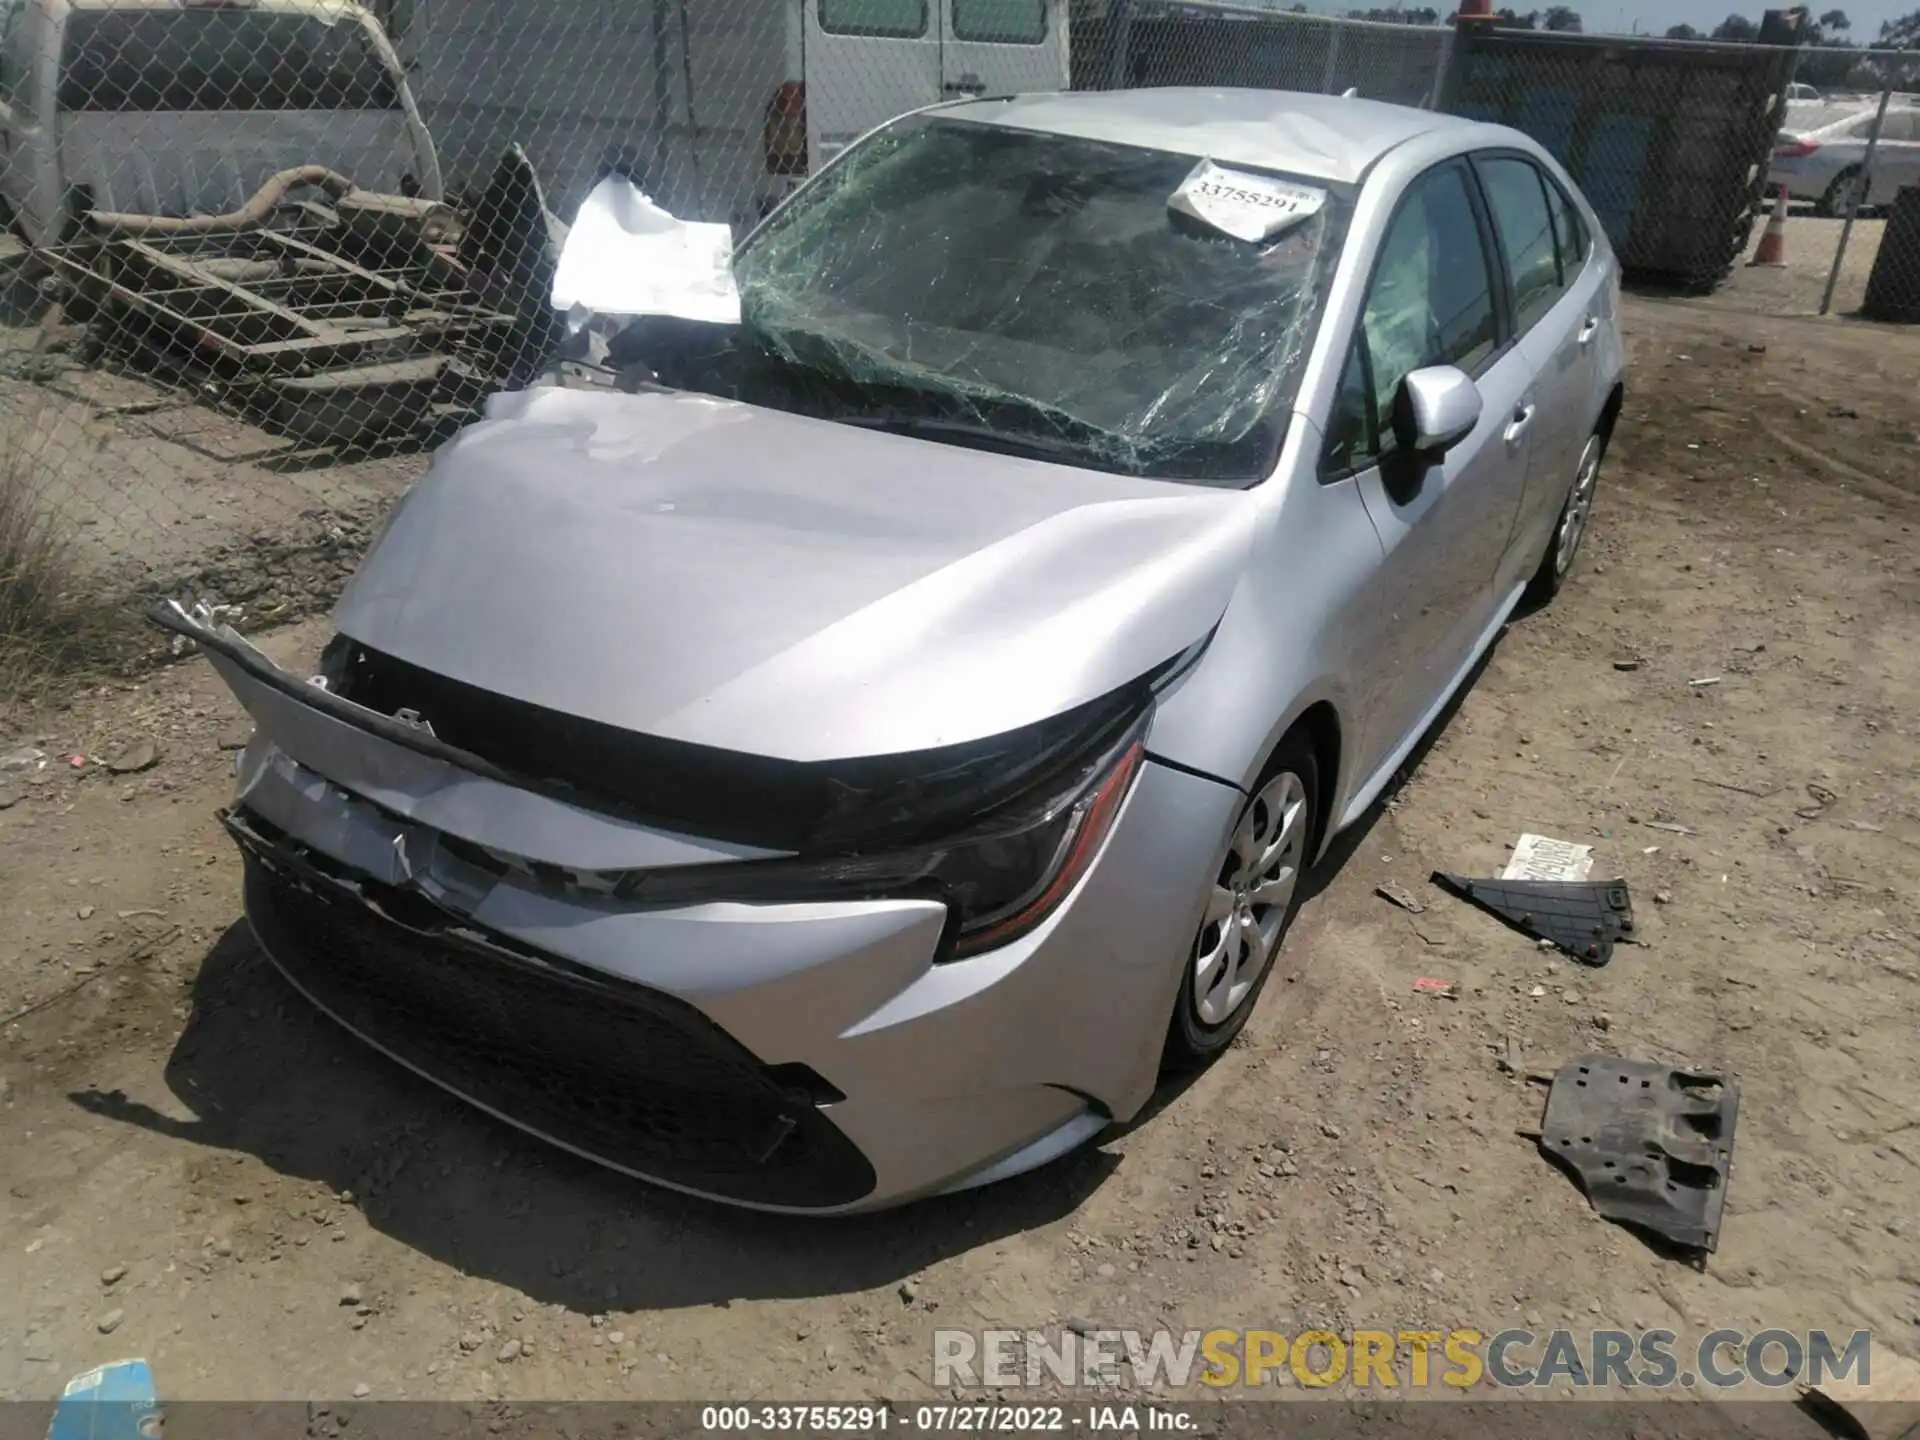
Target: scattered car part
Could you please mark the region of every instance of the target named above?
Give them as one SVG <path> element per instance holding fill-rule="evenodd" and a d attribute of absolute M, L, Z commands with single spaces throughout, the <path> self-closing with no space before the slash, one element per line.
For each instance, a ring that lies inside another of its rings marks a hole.
<path fill-rule="evenodd" d="M 268 179 L 241 208 L 225 214 L 184 217 L 92 211 L 86 213 L 87 224 L 97 233 L 118 236 L 149 235 L 183 236 L 240 231 L 260 226 L 291 191 L 316 185 L 338 200 L 355 190 L 353 181 L 323 165 L 307 165 L 285 169 Z"/>
<path fill-rule="evenodd" d="M 355 189 L 335 200 L 333 207 L 361 264 L 374 268 L 411 263 L 420 245 L 440 246 L 455 238 L 463 230 L 457 211 L 445 203 L 414 196 L 381 194 Z"/>
<path fill-rule="evenodd" d="M 1615 941 L 1633 938 L 1634 926 L 1629 892 L 1625 880 L 1597 883 L 1473 879 L 1436 871 L 1431 880 L 1444 890 L 1483 909 L 1523 933 L 1549 942 L 1577 960 L 1597 968 L 1610 962 Z"/>
<path fill-rule="evenodd" d="M 313 444 L 348 443 L 420 430 L 437 405 L 472 405 L 487 391 L 512 382 L 525 334 L 517 316 L 477 291 L 474 277 L 446 244 L 460 227 L 457 214 L 437 201 L 364 192 L 325 166 L 284 170 L 233 214 L 181 221 L 161 216 L 99 215 L 87 241 L 46 253 L 66 289 L 92 316 L 99 346 L 134 365 L 213 392 L 246 419 Z M 292 190 L 318 185 L 332 204 L 289 200 Z"/>
<path fill-rule="evenodd" d="M 1717 1249 L 1740 1093 L 1736 1077 L 1590 1053 L 1563 1065 L 1550 1081 L 1545 1117 L 1537 1143 L 1544 1154 L 1571 1171 L 1601 1216 L 1648 1231 L 1681 1246 L 1710 1253 Z"/>
<path fill-rule="evenodd" d="M 1407 913 L 1417 915 L 1423 913 L 1426 907 L 1414 894 L 1404 887 L 1396 884 L 1386 883 L 1376 887 L 1375 894 Z"/>
<path fill-rule="evenodd" d="M 568 229 L 548 208 L 539 178 L 524 150 L 516 144 L 505 152 L 460 238 L 458 254 L 483 300 L 492 308 L 509 312 L 516 318 L 503 379 L 507 389 L 517 389 L 531 381 L 547 364 L 565 330 L 552 305 L 554 278 Z"/>

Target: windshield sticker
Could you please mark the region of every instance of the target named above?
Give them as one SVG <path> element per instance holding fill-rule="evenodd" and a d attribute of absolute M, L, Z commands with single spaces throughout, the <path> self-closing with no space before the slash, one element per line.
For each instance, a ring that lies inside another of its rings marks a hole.
<path fill-rule="evenodd" d="M 1202 160 L 1168 199 L 1169 207 L 1241 240 L 1254 243 L 1267 241 L 1286 229 L 1318 214 L 1327 202 L 1326 190 L 1297 185 L 1267 176 L 1222 167 L 1209 160 Z"/>

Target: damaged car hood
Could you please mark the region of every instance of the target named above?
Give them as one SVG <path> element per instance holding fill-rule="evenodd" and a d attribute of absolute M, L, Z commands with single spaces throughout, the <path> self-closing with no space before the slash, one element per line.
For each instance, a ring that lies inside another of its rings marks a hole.
<path fill-rule="evenodd" d="M 486 691 L 638 733 L 802 763 L 931 749 L 1010 732 L 1117 689 L 1205 637 L 1227 607 L 1250 538 L 1248 493 L 1138 479 L 918 440 L 691 394 L 616 394 L 544 388 L 495 398 L 487 419 L 452 442 L 403 500 L 337 607 L 337 628 L 359 644 Z"/>

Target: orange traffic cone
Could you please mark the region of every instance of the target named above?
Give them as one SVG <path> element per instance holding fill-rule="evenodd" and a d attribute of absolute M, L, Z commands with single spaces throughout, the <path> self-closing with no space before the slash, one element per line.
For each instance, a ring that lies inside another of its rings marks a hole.
<path fill-rule="evenodd" d="M 1752 266 L 1783 268 L 1787 266 L 1786 245 L 1786 232 L 1789 201 L 1788 187 L 1781 185 L 1767 228 L 1751 262 Z"/>
<path fill-rule="evenodd" d="M 1463 21 L 1472 20 L 1491 20 L 1495 18 L 1491 0 L 1463 0 L 1456 19 Z"/>

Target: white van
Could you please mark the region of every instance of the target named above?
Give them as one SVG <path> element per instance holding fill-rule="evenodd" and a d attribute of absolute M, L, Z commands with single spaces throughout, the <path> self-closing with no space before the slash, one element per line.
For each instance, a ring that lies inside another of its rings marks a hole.
<path fill-rule="evenodd" d="M 14 226 L 31 245 L 55 244 L 70 231 L 78 208 L 163 215 L 224 214 L 240 208 L 276 172 L 303 164 L 325 164 L 367 190 L 442 198 L 438 159 L 390 45 L 369 12 L 352 0 L 0 0 L 0 193 Z"/>
<path fill-rule="evenodd" d="M 805 176 L 866 130 L 902 112 L 955 96 L 1065 89 L 1070 82 L 1066 0 L 425 0 L 369 0 L 395 40 L 443 159 L 450 191 L 480 192 L 508 145 L 524 146 L 557 213 L 568 219 L 597 179 L 611 169 L 622 170 L 680 218 L 750 224 Z"/>

